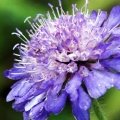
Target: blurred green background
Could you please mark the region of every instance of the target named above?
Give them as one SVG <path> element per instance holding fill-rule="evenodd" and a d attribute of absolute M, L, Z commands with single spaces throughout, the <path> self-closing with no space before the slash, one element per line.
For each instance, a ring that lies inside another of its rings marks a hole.
<path fill-rule="evenodd" d="M 26 31 L 24 30 L 28 28 L 28 25 L 23 23 L 24 19 L 28 16 L 30 16 L 35 17 L 37 13 L 47 13 L 45 12 L 51 9 L 48 7 L 48 3 L 52 3 L 55 6 L 59 5 L 58 4 L 57 0 L 0 0 L 0 120 L 22 120 L 22 114 L 15 111 L 11 108 L 11 103 L 7 103 L 5 102 L 6 96 L 8 93 L 10 89 L 11 84 L 13 84 L 13 81 L 4 78 L 3 75 L 3 71 L 8 68 L 12 67 L 13 60 L 14 56 L 11 54 L 13 53 L 12 48 L 16 42 L 21 42 L 16 36 L 12 36 L 11 33 L 14 32 L 16 27 L 23 31 L 23 33 Z M 106 115 L 108 118 L 108 120 L 120 120 L 120 91 L 119 91 L 115 89 L 110 89 L 103 97 L 99 99 L 100 102 L 104 111 L 105 111 Z M 109 12 L 111 8 L 115 5 L 119 5 L 120 4 L 120 0 L 90 0 L 89 3 L 89 8 L 90 10 L 95 9 L 99 9 L 106 10 Z M 61 114 L 57 116 L 53 116 L 53 114 L 50 118 L 50 120 L 74 120 L 72 116 L 71 109 L 69 103 L 67 105 Z M 84 0 L 63 0 L 63 8 L 66 10 L 71 10 L 71 4 L 73 3 L 77 3 L 78 8 L 79 7 L 83 5 Z M 97 119 L 94 112 L 92 108 L 91 109 L 91 120 L 97 120 Z"/>

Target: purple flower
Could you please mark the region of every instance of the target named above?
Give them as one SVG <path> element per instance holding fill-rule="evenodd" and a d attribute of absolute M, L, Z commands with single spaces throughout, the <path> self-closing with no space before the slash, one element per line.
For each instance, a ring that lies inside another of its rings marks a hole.
<path fill-rule="evenodd" d="M 7 101 L 11 101 L 14 100 L 13 107 L 15 110 L 23 112 L 24 120 L 46 120 L 50 114 L 59 114 L 65 106 L 66 100 L 71 100 L 72 110 L 76 120 L 90 120 L 89 111 L 91 104 L 91 98 L 96 99 L 105 94 L 106 91 L 112 87 L 117 87 L 115 88 L 120 89 L 120 35 L 120 14 L 120 6 L 114 6 L 109 15 L 108 16 L 106 11 L 93 11 L 90 13 L 88 13 L 88 9 L 83 10 L 84 8 L 80 10 L 74 4 L 72 7 L 73 14 L 69 14 L 68 12 L 64 12 L 62 8 L 61 2 L 59 1 L 60 8 L 56 7 L 57 14 L 55 14 L 53 6 L 50 4 L 54 18 L 53 20 L 48 11 L 47 18 L 40 14 L 35 18 L 32 24 L 27 17 L 26 21 L 31 25 L 32 29 L 28 31 L 29 37 L 29 41 L 17 28 L 17 33 L 12 33 L 17 35 L 24 43 L 19 44 L 15 45 L 14 49 L 17 47 L 19 50 L 19 54 L 14 54 L 19 57 L 19 59 L 15 59 L 16 63 L 14 64 L 12 69 L 5 71 L 5 76 L 10 79 L 17 80 L 17 82 L 10 88 L 12 89 L 7 97 Z"/>

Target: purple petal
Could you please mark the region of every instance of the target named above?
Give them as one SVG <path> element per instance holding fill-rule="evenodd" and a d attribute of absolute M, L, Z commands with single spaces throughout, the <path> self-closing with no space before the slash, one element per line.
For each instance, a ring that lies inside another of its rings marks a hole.
<path fill-rule="evenodd" d="M 119 15 L 120 11 L 120 6 L 117 6 L 113 7 L 107 20 L 104 25 L 106 27 L 110 29 L 114 27 L 115 27 L 115 26 L 120 24 L 120 13 Z"/>
<path fill-rule="evenodd" d="M 92 98 L 98 98 L 103 95 L 106 91 L 108 89 L 114 86 L 114 84 L 116 80 L 115 75 L 112 73 L 106 71 L 102 71 L 94 70 L 90 72 L 89 76 L 84 79 L 85 83 L 86 86 L 89 94 Z"/>
<path fill-rule="evenodd" d="M 84 110 L 80 108 L 78 104 L 78 100 L 74 101 L 72 101 L 72 108 L 73 114 L 76 120 L 90 120 L 90 114 L 88 110 Z"/>
<path fill-rule="evenodd" d="M 18 97 L 16 98 L 16 102 L 17 104 L 23 102 L 27 100 L 29 100 L 38 95 L 46 91 L 42 89 L 40 89 L 40 84 L 38 83 L 36 84 L 34 84 L 30 90 L 23 96 L 22 97 Z"/>
<path fill-rule="evenodd" d="M 120 35 L 120 28 L 114 28 L 114 31 L 113 29 L 112 34 L 116 36 L 119 35 Z"/>
<path fill-rule="evenodd" d="M 90 59 L 96 59 L 94 60 L 99 59 L 104 59 L 102 55 L 101 57 L 101 53 L 103 55 L 105 53 L 106 49 L 109 45 L 109 43 L 106 43 L 106 44 L 102 42 L 100 42 L 93 50 L 90 56 Z"/>
<path fill-rule="evenodd" d="M 27 81 L 23 80 L 16 83 L 19 83 L 14 85 L 14 86 L 7 96 L 6 100 L 7 102 L 10 101 L 14 100 L 15 97 L 18 96 L 18 93 L 23 87 L 26 82 Z"/>
<path fill-rule="evenodd" d="M 103 11 L 101 11 L 97 16 L 95 23 L 95 26 L 99 26 L 98 27 L 102 25 L 102 24 L 107 18 L 107 12 Z"/>
<path fill-rule="evenodd" d="M 95 21 L 97 17 L 97 12 L 94 10 L 93 10 L 90 15 L 90 18 Z"/>
<path fill-rule="evenodd" d="M 59 75 L 58 79 L 57 79 L 53 81 L 54 83 L 53 84 L 54 86 L 52 90 L 52 94 L 56 93 L 54 94 L 56 94 L 57 92 L 58 94 L 61 89 L 64 82 L 66 78 L 66 73 L 63 73 Z"/>
<path fill-rule="evenodd" d="M 30 110 L 29 117 L 32 118 L 37 115 L 41 113 L 43 110 L 44 106 L 44 102 L 42 102 L 40 103 L 35 106 Z"/>
<path fill-rule="evenodd" d="M 120 90 L 120 74 L 116 74 L 116 80 L 114 86 L 118 89 Z"/>
<path fill-rule="evenodd" d="M 23 112 L 24 111 L 24 107 L 26 103 L 27 102 L 23 102 L 18 104 L 14 103 L 12 104 L 12 108 L 16 110 L 17 111 Z"/>
<path fill-rule="evenodd" d="M 4 76 L 5 76 L 10 79 L 17 80 L 24 78 L 29 76 L 30 75 L 26 73 L 24 69 L 13 68 L 9 70 L 7 70 L 4 72 Z"/>
<path fill-rule="evenodd" d="M 120 72 L 120 58 L 115 58 L 113 59 L 109 59 L 101 61 L 101 63 L 105 68 L 114 70 L 118 72 Z"/>
<path fill-rule="evenodd" d="M 106 46 L 106 50 L 101 54 L 100 59 L 105 59 L 110 57 L 111 56 L 118 56 L 116 55 L 120 54 L 120 43 L 119 45 L 120 41 L 120 37 L 113 37 L 109 40 L 109 44 Z"/>
<path fill-rule="evenodd" d="M 78 97 L 78 91 L 77 91 L 81 84 L 82 80 L 82 78 L 79 73 L 76 73 L 68 82 L 66 85 L 65 89 L 66 91 L 70 96 L 71 101 L 73 101 L 77 99 Z"/>
<path fill-rule="evenodd" d="M 90 108 L 91 104 L 91 100 L 87 93 L 84 91 L 82 87 L 80 87 L 79 90 L 79 107 L 84 110 L 86 110 Z"/>
<path fill-rule="evenodd" d="M 27 103 L 25 106 L 25 111 L 28 111 L 33 107 L 39 103 L 42 102 L 42 101 L 45 97 L 45 93 L 43 93 L 39 95 L 33 98 L 33 99 L 28 102 Z"/>
<path fill-rule="evenodd" d="M 29 81 L 25 82 L 25 83 L 20 91 L 19 91 L 17 96 L 21 97 L 26 94 L 27 94 L 27 93 L 35 83 L 31 82 L 27 82 Z"/>
<path fill-rule="evenodd" d="M 33 108 L 32 109 L 29 114 L 29 118 L 32 120 L 47 120 L 49 113 L 43 109 L 43 105 L 45 104 L 41 103 L 37 105 Z"/>
<path fill-rule="evenodd" d="M 48 116 L 48 113 L 46 111 L 42 111 L 41 113 L 35 116 L 34 116 L 32 120 L 47 120 Z"/>
<path fill-rule="evenodd" d="M 43 89 L 47 89 L 51 86 L 53 86 L 54 81 L 52 80 L 53 79 L 44 81 L 40 84 L 40 88 Z"/>
<path fill-rule="evenodd" d="M 55 113 L 53 114 L 59 114 L 57 113 L 61 112 L 62 108 L 63 109 L 66 102 L 66 100 L 67 96 L 65 92 L 61 93 L 58 97 L 57 95 L 50 95 L 52 94 L 48 95 L 45 105 L 45 107 L 46 111 L 51 112 Z"/>
<path fill-rule="evenodd" d="M 104 70 L 105 69 L 101 63 L 99 62 L 94 63 L 90 64 L 91 69 Z"/>
<path fill-rule="evenodd" d="M 28 112 L 24 112 L 23 115 L 23 120 L 30 120 L 29 117 L 29 113 Z"/>

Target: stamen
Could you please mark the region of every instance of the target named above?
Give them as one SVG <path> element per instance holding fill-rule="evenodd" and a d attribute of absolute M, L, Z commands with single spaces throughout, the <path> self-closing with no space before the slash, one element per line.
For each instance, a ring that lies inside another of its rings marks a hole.
<path fill-rule="evenodd" d="M 53 5 L 49 3 L 48 4 L 52 11 L 54 18 L 57 19 L 55 12 L 53 8 Z"/>
<path fill-rule="evenodd" d="M 43 20 L 39 19 L 38 21 L 41 25 L 45 25 L 44 24 Z"/>
<path fill-rule="evenodd" d="M 24 35 L 17 27 L 16 30 L 28 43 L 29 41 Z"/>
<path fill-rule="evenodd" d="M 25 74 L 23 73 L 12 73 L 11 74 L 16 75 L 19 74 L 17 75 L 21 74 Z"/>
<path fill-rule="evenodd" d="M 20 57 L 20 55 L 15 53 L 13 53 L 13 55 Z"/>
<path fill-rule="evenodd" d="M 25 71 L 28 73 L 34 73 L 32 72 L 36 73 L 36 71 Z"/>
<path fill-rule="evenodd" d="M 19 64 L 26 65 L 30 65 L 31 63 L 20 62 Z"/>
<path fill-rule="evenodd" d="M 34 33 L 32 29 L 30 29 L 30 32 L 33 36 L 34 34 Z"/>
<path fill-rule="evenodd" d="M 48 23 L 45 18 L 42 17 L 41 20 L 43 21 L 43 25 L 48 25 Z"/>
<path fill-rule="evenodd" d="M 28 45 L 21 43 L 21 46 L 23 46 L 27 48 L 28 46 Z"/>
<path fill-rule="evenodd" d="M 19 33 L 13 32 L 10 34 L 15 35 L 21 40 L 26 43 L 27 43 L 21 36 Z"/>
<path fill-rule="evenodd" d="M 39 29 L 40 26 L 36 21 L 36 25 Z"/>
<path fill-rule="evenodd" d="M 26 52 L 23 50 L 19 48 L 20 54 L 26 56 Z"/>
<path fill-rule="evenodd" d="M 60 17 L 60 13 L 58 7 L 56 7 L 56 12 L 57 10 L 58 17 Z"/>
<path fill-rule="evenodd" d="M 85 13 L 87 13 L 88 5 L 88 0 L 85 0 Z"/>
<path fill-rule="evenodd" d="M 66 11 L 66 15 L 69 15 L 69 11 Z"/>
<path fill-rule="evenodd" d="M 18 59 L 14 59 L 14 61 L 19 62 L 23 60 Z"/>
<path fill-rule="evenodd" d="M 94 26 L 95 26 L 99 19 L 100 13 L 101 15 L 101 10 L 99 8 L 96 20 L 94 24 Z"/>
<path fill-rule="evenodd" d="M 32 16 L 28 16 L 24 21 L 24 23 L 28 22 L 31 17 Z"/>
<path fill-rule="evenodd" d="M 44 15 L 39 14 L 38 16 L 37 14 L 37 21 L 42 25 L 43 25 L 47 22 L 46 21 L 43 16 Z"/>
<path fill-rule="evenodd" d="M 60 0 L 58 0 L 61 12 L 62 15 L 65 14 L 65 13 L 62 7 L 62 1 Z"/>
<path fill-rule="evenodd" d="M 22 46 L 20 46 L 20 50 L 26 51 L 28 49 Z"/>
<path fill-rule="evenodd" d="M 72 4 L 72 11 L 73 17 L 75 15 L 74 6 L 74 4 Z"/>
<path fill-rule="evenodd" d="M 75 12 L 79 11 L 78 7 L 77 9 L 77 4 L 75 4 Z"/>
<path fill-rule="evenodd" d="M 28 17 L 24 20 L 24 23 L 28 22 L 34 31 L 36 32 L 36 30 L 32 23 L 31 23 L 29 19 L 32 17 L 30 16 Z"/>
<path fill-rule="evenodd" d="M 72 10 L 73 16 L 74 16 L 77 9 L 76 4 L 72 4 Z"/>
<path fill-rule="evenodd" d="M 10 33 L 13 35 L 19 36 L 20 38 L 20 34 L 15 32 Z"/>
<path fill-rule="evenodd" d="M 51 16 L 48 10 L 47 14 L 46 14 L 49 21 L 51 20 Z"/>
<path fill-rule="evenodd" d="M 85 3 L 81 9 L 81 13 L 84 13 L 84 15 L 88 15 L 89 10 L 88 9 L 88 5 L 89 1 L 88 3 L 89 0 L 85 0 Z"/>
<path fill-rule="evenodd" d="M 32 34 L 27 30 L 25 31 L 28 33 L 29 37 L 32 37 L 34 35 Z"/>
<path fill-rule="evenodd" d="M 36 30 L 38 30 L 38 28 L 35 24 L 34 22 L 33 25 Z"/>
<path fill-rule="evenodd" d="M 86 16 L 89 16 L 89 10 L 87 8 L 86 12 Z"/>
<path fill-rule="evenodd" d="M 43 14 L 37 14 L 34 20 L 34 22 L 38 21 L 41 17 L 45 17 L 44 16 Z"/>
<path fill-rule="evenodd" d="M 19 68 L 22 69 L 27 67 L 21 66 L 15 66 L 15 68 Z"/>
<path fill-rule="evenodd" d="M 13 50 L 15 50 L 19 45 L 19 43 L 18 43 L 14 45 Z"/>

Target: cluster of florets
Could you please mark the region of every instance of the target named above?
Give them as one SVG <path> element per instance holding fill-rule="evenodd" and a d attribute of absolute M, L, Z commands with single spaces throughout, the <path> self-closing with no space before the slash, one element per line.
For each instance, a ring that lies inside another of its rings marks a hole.
<path fill-rule="evenodd" d="M 73 15 L 63 11 L 61 3 L 59 0 L 60 7 L 59 11 L 57 6 L 56 8 L 58 16 L 55 13 L 51 4 L 49 4 L 52 10 L 53 16 L 54 14 L 54 19 L 52 19 L 48 11 L 46 18 L 39 14 L 35 22 L 31 23 L 28 18 L 24 21 L 28 21 L 32 28 L 28 33 L 30 37 L 29 41 L 17 28 L 17 33 L 12 33 L 17 35 L 21 39 L 25 42 L 20 44 L 15 45 L 19 50 L 20 54 L 13 53 L 21 59 L 15 59 L 19 63 L 15 63 L 12 69 L 6 71 L 5 76 L 11 79 L 18 80 L 12 87 L 12 89 L 7 97 L 7 101 L 15 100 L 13 108 L 24 113 L 24 120 L 44 120 L 51 114 L 58 114 L 63 108 L 68 97 L 70 99 L 72 106 L 72 110 L 74 115 L 77 120 L 89 120 L 89 109 L 91 105 L 91 98 L 98 98 L 104 94 L 106 90 L 114 86 L 120 89 L 120 82 L 119 78 L 120 66 L 120 28 L 118 27 L 120 23 L 120 6 L 117 6 L 112 9 L 109 16 L 107 16 L 107 12 L 103 11 L 92 11 L 90 14 L 86 8 L 84 12 L 76 7 L 76 5 L 73 5 Z"/>

